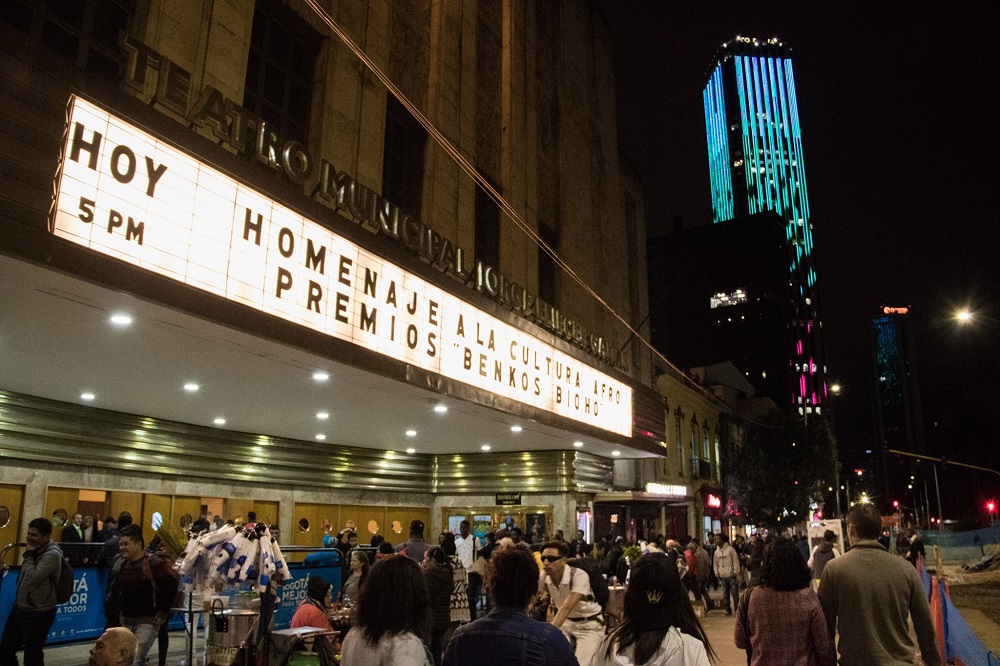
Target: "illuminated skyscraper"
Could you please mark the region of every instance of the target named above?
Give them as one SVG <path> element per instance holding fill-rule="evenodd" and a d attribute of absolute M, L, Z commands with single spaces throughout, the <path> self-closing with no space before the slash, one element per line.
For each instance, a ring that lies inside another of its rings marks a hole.
<path fill-rule="evenodd" d="M 826 396 L 825 368 L 813 256 L 813 244 L 791 50 L 776 38 L 764 41 L 738 36 L 717 51 L 703 96 L 705 111 L 714 222 L 718 223 L 769 210 L 776 212 L 785 220 L 793 317 L 789 324 L 791 345 L 789 363 L 795 389 L 790 399 L 801 415 L 818 411 Z"/>

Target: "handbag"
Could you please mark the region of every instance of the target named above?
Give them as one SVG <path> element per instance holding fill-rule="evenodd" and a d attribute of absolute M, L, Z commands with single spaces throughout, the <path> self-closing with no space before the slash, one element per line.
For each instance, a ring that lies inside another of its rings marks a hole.
<path fill-rule="evenodd" d="M 487 560 L 483 557 L 476 557 L 470 569 L 470 573 L 476 574 L 485 579 L 487 571 Z"/>
<path fill-rule="evenodd" d="M 741 623 L 743 631 L 747 641 L 746 653 L 748 666 L 751 664 L 752 656 L 751 632 L 749 620 L 749 600 L 754 588 L 752 587 L 744 592 L 740 598 L 737 608 L 737 614 L 738 618 Z"/>

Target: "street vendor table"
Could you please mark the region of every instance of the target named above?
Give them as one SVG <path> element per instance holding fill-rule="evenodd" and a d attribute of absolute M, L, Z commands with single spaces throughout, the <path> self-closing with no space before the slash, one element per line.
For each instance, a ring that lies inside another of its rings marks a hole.
<path fill-rule="evenodd" d="M 194 658 L 197 629 L 201 623 L 202 615 L 206 612 L 201 605 L 193 606 L 193 594 L 189 593 L 186 597 L 187 603 L 187 607 L 179 607 L 170 609 L 172 613 L 176 613 L 181 615 L 183 619 L 186 636 L 187 656 L 187 661 L 181 666 L 195 666 Z"/>

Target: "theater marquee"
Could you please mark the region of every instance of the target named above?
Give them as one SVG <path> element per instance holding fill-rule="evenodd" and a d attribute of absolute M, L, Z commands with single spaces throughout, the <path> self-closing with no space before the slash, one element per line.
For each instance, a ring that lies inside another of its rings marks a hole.
<path fill-rule="evenodd" d="M 352 243 L 82 99 L 73 96 L 57 190 L 53 229 L 57 236 L 203 290 L 507 398 L 625 436 L 632 436 L 632 388 L 526 333 L 491 316 L 439 288 Z"/>

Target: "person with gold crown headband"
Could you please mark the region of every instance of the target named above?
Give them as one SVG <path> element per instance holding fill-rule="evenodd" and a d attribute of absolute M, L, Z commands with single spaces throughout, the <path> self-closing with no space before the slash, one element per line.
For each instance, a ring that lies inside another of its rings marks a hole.
<path fill-rule="evenodd" d="M 709 659 L 716 659 L 706 634 L 696 616 L 675 565 L 663 553 L 652 553 L 641 557 L 632 565 L 629 584 L 624 597 L 622 621 L 606 639 L 591 662 L 591 666 L 709 666 Z"/>

